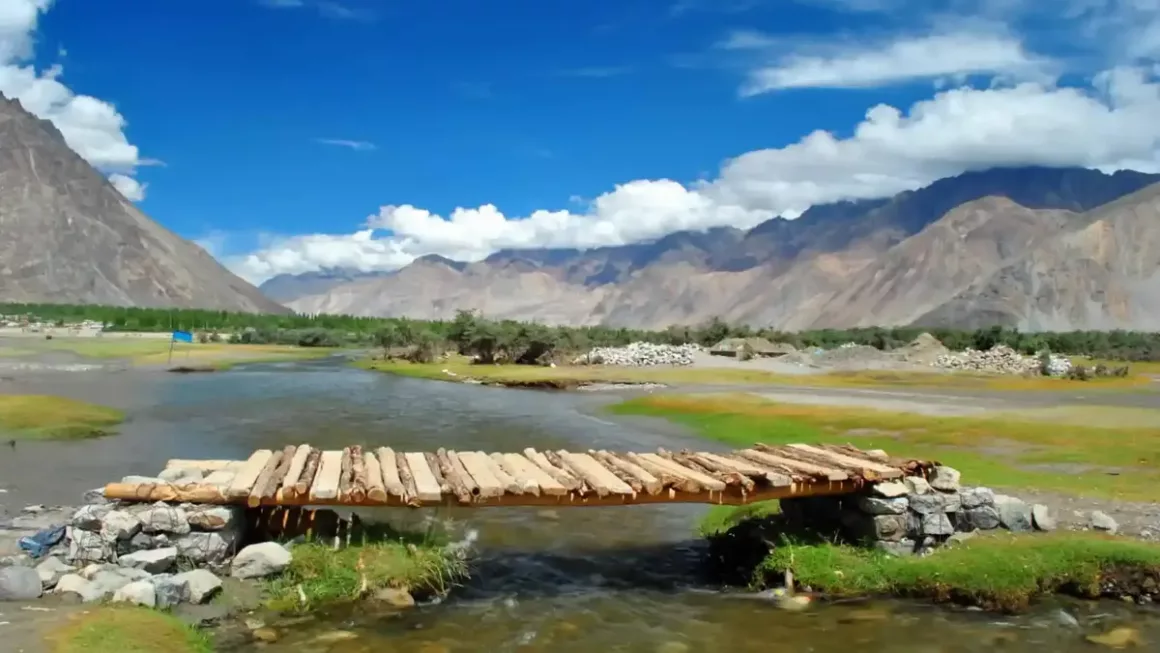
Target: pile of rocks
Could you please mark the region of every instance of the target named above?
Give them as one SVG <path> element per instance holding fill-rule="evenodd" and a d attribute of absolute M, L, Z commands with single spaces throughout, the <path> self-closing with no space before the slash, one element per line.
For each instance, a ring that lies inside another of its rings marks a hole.
<path fill-rule="evenodd" d="M 576 365 L 589 364 L 637 367 L 660 366 L 688 366 L 693 364 L 696 354 L 703 352 L 703 348 L 696 344 L 676 345 L 653 344 L 645 342 L 637 342 L 621 347 L 596 347 L 587 354 L 576 359 L 572 363 Z"/>
<path fill-rule="evenodd" d="M 1023 355 L 1006 345 L 999 344 L 986 351 L 967 349 L 962 352 L 944 354 L 937 357 L 933 366 L 950 370 L 960 370 L 1019 375 L 1041 373 L 1043 365 L 1038 357 Z M 1064 376 L 1071 370 L 1071 361 L 1063 356 L 1051 355 L 1046 369 L 1050 376 Z"/>
<path fill-rule="evenodd" d="M 1056 527 L 1055 520 L 1046 506 L 1028 504 L 1017 498 L 999 494 L 985 487 L 961 487 L 959 471 L 949 467 L 936 467 L 929 481 L 920 477 L 908 477 L 902 480 L 874 484 L 865 494 L 849 497 L 823 497 L 783 500 L 782 509 L 788 518 L 815 529 L 832 527 L 849 540 L 869 544 L 895 555 L 925 554 L 950 541 L 963 540 L 974 532 L 1005 528 L 1013 532 L 1050 531 Z"/>
<path fill-rule="evenodd" d="M 257 578 L 281 573 L 293 559 L 290 551 L 276 542 L 265 542 L 238 549 L 242 537 L 244 510 L 232 507 L 155 504 L 127 504 L 108 502 L 90 492 L 90 503 L 75 511 L 67 523 L 63 540 L 36 560 L 26 555 L 7 560 L 9 566 L 0 570 L 0 599 L 25 600 L 39 597 L 44 592 L 75 596 L 85 602 L 108 600 L 168 609 L 180 603 L 205 603 L 222 589 L 221 574 L 240 579 Z"/>

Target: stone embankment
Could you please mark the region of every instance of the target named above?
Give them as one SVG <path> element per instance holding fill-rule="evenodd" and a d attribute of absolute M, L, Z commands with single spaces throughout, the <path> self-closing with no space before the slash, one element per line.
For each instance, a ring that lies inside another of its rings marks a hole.
<path fill-rule="evenodd" d="M 106 501 L 98 490 L 86 493 L 86 505 L 74 511 L 47 510 L 37 506 L 26 508 L 23 516 L 13 522 L 25 526 L 29 538 L 41 540 L 42 549 L 0 557 L 0 600 L 33 600 L 47 593 L 74 597 L 84 602 L 113 601 L 167 609 L 183 603 L 201 604 L 209 601 L 223 588 L 222 576 L 249 580 L 279 574 L 291 563 L 292 553 L 275 541 L 242 546 L 244 510 L 232 507 L 155 504 L 125 504 Z"/>
<path fill-rule="evenodd" d="M 1049 376 L 1066 376 L 1071 369 L 1071 361 L 1063 356 L 1051 355 L 1045 371 L 1040 358 L 1033 356 L 1024 356 L 1007 345 L 997 345 L 986 351 L 967 349 L 961 352 L 949 352 L 938 357 L 935 362 L 935 366 L 944 369 L 1018 375 L 1034 374 L 1046 371 Z"/>
<path fill-rule="evenodd" d="M 1029 504 L 1018 498 L 996 493 L 987 487 L 966 487 L 961 485 L 959 472 L 951 467 L 936 467 L 929 481 L 920 477 L 908 477 L 903 480 L 875 484 L 864 494 L 854 496 L 802 498 L 781 501 L 781 510 L 790 524 L 822 532 L 839 532 L 849 541 L 870 544 L 892 555 L 925 555 L 945 544 L 968 539 L 980 532 L 1003 529 L 1013 532 L 1049 531 L 1056 530 L 1056 520 L 1049 507 L 1039 504 Z M 1117 524 L 1105 514 L 1098 512 L 1091 515 L 1091 529 L 1112 533 L 1116 532 Z"/>
<path fill-rule="evenodd" d="M 621 347 L 600 347 L 592 349 L 589 353 L 572 361 L 573 365 L 604 365 L 638 367 L 661 366 L 689 366 L 694 364 L 696 355 L 704 351 L 703 347 L 694 344 L 676 345 L 653 344 L 644 342 L 637 342 Z"/>

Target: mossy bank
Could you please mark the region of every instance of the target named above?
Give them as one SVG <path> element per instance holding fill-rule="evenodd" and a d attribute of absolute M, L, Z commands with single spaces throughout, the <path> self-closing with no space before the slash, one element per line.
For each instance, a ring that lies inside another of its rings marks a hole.
<path fill-rule="evenodd" d="M 124 413 L 116 409 L 58 396 L 46 395 L 0 395 L 0 436 L 18 439 L 77 439 L 103 436 L 112 433 L 125 417 Z"/>

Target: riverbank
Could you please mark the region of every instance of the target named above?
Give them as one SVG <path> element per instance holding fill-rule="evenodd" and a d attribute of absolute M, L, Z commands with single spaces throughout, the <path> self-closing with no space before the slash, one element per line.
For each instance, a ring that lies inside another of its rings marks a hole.
<path fill-rule="evenodd" d="M 387 360 L 366 358 L 353 362 L 360 369 L 423 379 L 522 388 L 573 390 L 592 385 L 641 384 L 688 386 L 746 386 L 781 385 L 820 388 L 930 388 L 1044 392 L 1081 390 L 1094 392 L 1151 388 L 1155 382 L 1148 374 L 1138 374 L 1122 378 L 1102 378 L 1083 381 L 1060 378 L 941 371 L 917 367 L 911 370 L 860 370 L 826 371 L 777 364 L 773 361 L 758 359 L 747 362 L 726 359 L 688 366 L 633 367 L 604 365 L 567 365 L 553 366 L 498 364 L 475 364 L 463 357 L 452 357 L 433 363 L 413 363 L 400 359 Z"/>
<path fill-rule="evenodd" d="M 0 395 L 0 438 L 51 440 L 92 438 L 108 435 L 126 418 L 122 411 L 111 408 L 67 398 L 49 395 Z"/>
<path fill-rule="evenodd" d="M 242 363 L 294 361 L 322 358 L 344 351 L 335 348 L 217 343 L 171 343 L 169 337 L 152 337 L 110 336 L 94 337 L 55 337 L 51 339 L 27 337 L 0 337 L 0 358 L 12 357 L 22 362 L 38 357 L 67 355 L 99 361 L 121 361 L 136 367 L 163 369 L 170 366 L 198 366 L 221 371 Z"/>

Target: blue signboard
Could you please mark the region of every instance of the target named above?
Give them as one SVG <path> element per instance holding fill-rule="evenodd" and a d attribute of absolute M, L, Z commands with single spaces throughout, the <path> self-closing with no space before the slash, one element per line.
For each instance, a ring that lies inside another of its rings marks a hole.
<path fill-rule="evenodd" d="M 193 343 L 193 337 L 191 332 L 183 331 L 174 331 L 172 335 L 173 342 L 178 342 Z"/>

